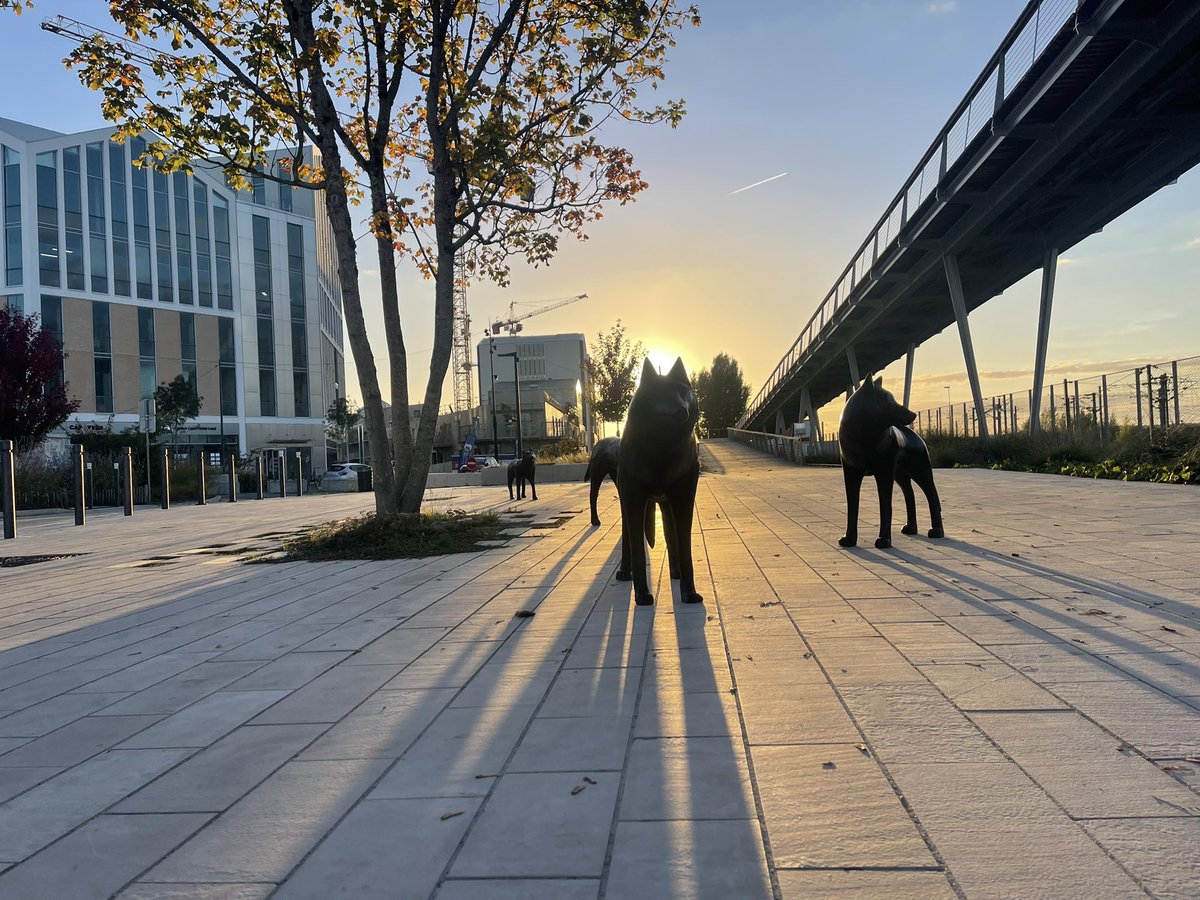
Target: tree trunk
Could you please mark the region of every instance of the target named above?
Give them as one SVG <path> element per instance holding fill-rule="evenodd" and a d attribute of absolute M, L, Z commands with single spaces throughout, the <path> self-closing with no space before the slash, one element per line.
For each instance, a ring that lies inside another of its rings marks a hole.
<path fill-rule="evenodd" d="M 313 78 L 314 123 L 326 178 L 325 203 L 338 255 L 338 274 L 342 292 L 347 333 L 363 399 L 363 412 L 371 444 L 371 454 L 377 514 L 390 514 L 396 510 L 396 481 L 388 446 L 386 426 L 376 366 L 366 330 L 358 281 L 358 271 L 352 219 L 349 212 L 340 154 L 335 131 L 336 110 L 320 79 Z"/>
<path fill-rule="evenodd" d="M 368 170 L 373 221 L 377 222 L 376 244 L 379 267 L 382 306 L 390 366 L 391 420 L 391 435 L 389 453 L 393 470 L 394 496 L 388 501 L 392 510 L 400 510 L 412 456 L 412 441 L 408 413 L 409 404 L 407 355 L 399 309 L 396 270 L 395 235 L 392 227 L 386 187 L 386 179 L 382 160 L 373 160 Z"/>
<path fill-rule="evenodd" d="M 435 279 L 435 302 L 434 345 L 429 367 L 429 375 L 410 467 L 401 502 L 401 512 L 419 512 L 430 467 L 442 391 L 451 356 L 453 335 L 453 302 L 455 271 L 454 236 L 454 208 L 452 178 L 435 173 L 435 226 L 437 238 L 437 269 Z"/>

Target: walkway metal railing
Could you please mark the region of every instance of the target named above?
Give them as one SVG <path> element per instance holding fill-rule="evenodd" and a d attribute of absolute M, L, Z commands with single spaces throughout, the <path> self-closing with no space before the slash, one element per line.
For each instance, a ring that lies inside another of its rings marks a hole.
<path fill-rule="evenodd" d="M 901 189 L 760 390 L 738 424 L 743 425 L 773 399 L 773 394 L 807 351 L 838 321 L 858 288 L 865 282 L 877 260 L 896 249 L 900 234 L 944 182 L 949 172 L 1017 87 L 1056 36 L 1071 24 L 1082 0 L 1031 0 L 956 109 Z"/>
<path fill-rule="evenodd" d="M 728 438 L 752 448 L 790 462 L 802 465 L 807 461 L 817 457 L 838 457 L 838 445 L 836 441 L 813 442 L 803 438 L 752 431 L 734 428 L 728 428 Z"/>

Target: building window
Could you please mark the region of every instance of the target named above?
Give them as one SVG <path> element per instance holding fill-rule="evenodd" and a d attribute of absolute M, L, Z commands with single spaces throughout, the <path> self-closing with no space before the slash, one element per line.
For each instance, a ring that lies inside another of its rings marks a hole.
<path fill-rule="evenodd" d="M 171 246 L 170 203 L 168 178 L 165 172 L 154 170 L 152 176 L 154 201 L 158 299 L 163 302 L 174 302 L 173 273 Z"/>
<path fill-rule="evenodd" d="M 65 245 L 66 283 L 68 288 L 74 290 L 85 290 L 85 272 L 83 226 L 83 214 L 80 148 L 76 146 L 63 148 L 63 202 L 65 217 Z"/>
<path fill-rule="evenodd" d="M 257 324 L 257 342 L 259 362 L 261 416 L 277 416 L 275 371 L 273 305 L 271 278 L 270 223 L 266 217 L 252 216 L 255 301 Z"/>
<path fill-rule="evenodd" d="M 211 246 L 209 232 L 208 195 L 207 189 L 199 180 L 193 180 L 195 229 L 196 237 L 196 269 L 198 302 L 200 306 L 211 308 L 213 304 L 213 288 L 211 268 Z"/>
<path fill-rule="evenodd" d="M 21 179 L 20 152 L 6 146 L 0 146 L 0 185 L 3 195 L 4 264 L 6 281 L 9 286 L 18 286 L 23 284 L 22 238 L 21 229 Z"/>
<path fill-rule="evenodd" d="M 222 415 L 236 416 L 238 413 L 234 324 L 232 319 L 221 317 L 218 321 L 220 407 Z"/>
<path fill-rule="evenodd" d="M 185 377 L 194 387 L 198 387 L 197 353 L 196 349 L 195 322 L 194 313 L 180 313 L 180 333 L 182 372 Z"/>
<path fill-rule="evenodd" d="M 91 290 L 97 293 L 108 293 L 107 233 L 103 145 L 97 142 L 86 145 L 89 250 Z"/>
<path fill-rule="evenodd" d="M 139 370 L 140 398 L 145 399 L 152 397 L 157 386 L 155 357 L 156 353 L 156 346 L 154 320 L 154 313 L 152 309 L 144 307 L 138 307 Z"/>
<path fill-rule="evenodd" d="M 135 265 L 137 285 L 137 298 L 142 299 L 153 299 L 152 280 L 152 263 L 148 180 L 147 169 L 137 164 L 146 148 L 145 140 L 137 136 L 130 141 L 131 159 L 131 175 L 133 206 Z"/>
<path fill-rule="evenodd" d="M 58 216 L 57 159 L 56 150 L 36 154 L 37 209 L 40 285 L 61 286 Z"/>
<path fill-rule="evenodd" d="M 281 210 L 289 212 L 293 210 L 293 194 L 294 188 L 292 184 L 286 182 L 293 177 L 281 161 L 276 164 L 276 177 L 281 179 L 277 184 L 279 192 L 279 205 Z"/>
<path fill-rule="evenodd" d="M 9 295 L 0 295 L 0 309 L 6 308 L 13 309 L 19 312 L 23 312 L 24 306 L 22 294 L 11 294 Z"/>
<path fill-rule="evenodd" d="M 174 192 L 177 258 L 179 287 L 179 303 L 191 305 L 194 303 L 192 274 L 191 215 L 189 192 L 189 179 L 185 172 L 176 172 L 172 175 Z"/>
<path fill-rule="evenodd" d="M 217 303 L 220 309 L 233 310 L 233 295 L 230 241 L 229 209 L 227 200 L 214 192 L 212 197 L 215 255 Z"/>
<path fill-rule="evenodd" d="M 95 397 L 96 411 L 102 413 L 110 413 L 114 412 L 113 401 L 110 308 L 108 303 L 98 301 L 91 303 L 92 309 L 93 348 L 95 383 Z"/>
<path fill-rule="evenodd" d="M 308 359 L 303 232 L 301 225 L 288 223 L 287 230 L 290 309 L 291 319 L 293 377 L 296 417 L 308 417 L 310 413 L 310 402 L 308 388 Z"/>
<path fill-rule="evenodd" d="M 129 297 L 131 292 L 131 262 L 129 244 L 128 205 L 126 195 L 126 169 L 124 144 L 110 143 L 108 147 L 109 155 L 109 173 L 112 232 L 113 267 L 113 289 L 117 295 Z"/>
<path fill-rule="evenodd" d="M 41 295 L 41 321 L 43 328 L 55 338 L 61 350 L 64 345 L 64 336 L 61 297 Z M 65 374 L 61 366 L 54 384 L 63 384 L 65 380 Z"/>
<path fill-rule="evenodd" d="M 262 206 L 266 206 L 266 189 L 264 176 L 259 172 L 255 172 L 250 176 L 253 204 Z"/>

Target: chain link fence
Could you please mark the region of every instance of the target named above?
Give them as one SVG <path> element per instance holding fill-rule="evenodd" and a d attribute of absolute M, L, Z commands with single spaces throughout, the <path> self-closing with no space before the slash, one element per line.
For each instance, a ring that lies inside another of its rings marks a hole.
<path fill-rule="evenodd" d="M 1200 356 L 1074 379 L 1051 383 L 1042 396 L 1040 419 L 1043 428 L 1077 428 L 1088 422 L 1092 427 L 1111 428 L 1126 425 L 1153 428 L 1184 424 L 1200 424 Z M 967 401 L 918 411 L 914 428 L 925 434 L 943 434 L 953 436 L 978 436 L 980 429 L 974 402 Z M 1005 434 L 1028 430 L 1032 404 L 1032 391 L 996 395 L 985 399 L 986 430 L 991 434 Z"/>

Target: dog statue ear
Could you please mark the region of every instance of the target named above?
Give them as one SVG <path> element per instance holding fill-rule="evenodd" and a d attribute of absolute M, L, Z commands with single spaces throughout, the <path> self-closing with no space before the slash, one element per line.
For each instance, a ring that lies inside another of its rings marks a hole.
<path fill-rule="evenodd" d="M 644 362 L 642 373 L 642 378 L 646 379 L 650 376 L 657 376 L 657 372 L 654 367 L 648 356 Z"/>
<path fill-rule="evenodd" d="M 869 389 L 874 387 L 874 380 L 873 382 L 874 374 L 869 372 L 860 384 L 860 388 L 867 388 Z"/>
<path fill-rule="evenodd" d="M 681 357 L 678 357 L 669 373 L 669 377 L 678 381 L 689 383 L 688 375 Z"/>
<path fill-rule="evenodd" d="M 874 383 L 877 389 L 882 389 L 883 385 L 883 379 L 881 375 L 880 377 L 876 378 Z"/>

